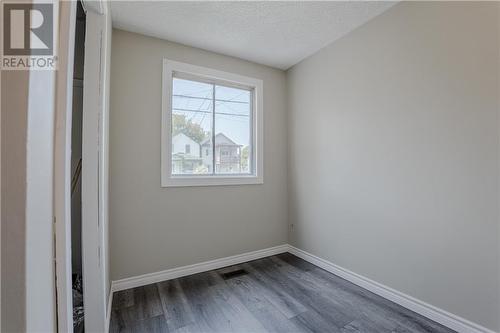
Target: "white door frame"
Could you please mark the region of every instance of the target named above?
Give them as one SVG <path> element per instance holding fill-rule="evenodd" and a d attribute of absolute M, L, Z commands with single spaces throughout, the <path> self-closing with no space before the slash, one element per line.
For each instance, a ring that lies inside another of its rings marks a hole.
<path fill-rule="evenodd" d="M 59 332 L 69 332 L 73 330 L 72 291 L 71 230 L 71 141 L 72 120 L 73 74 L 76 16 L 76 1 L 66 2 L 61 0 L 60 5 L 59 25 L 60 23 L 58 50 L 58 70 L 56 74 L 56 105 L 54 155 L 54 206 L 55 228 L 56 276 L 57 300 L 57 315 L 58 321 L 57 325 Z"/>
<path fill-rule="evenodd" d="M 88 1 L 83 0 L 87 15 L 85 50 L 82 149 L 82 255 L 85 319 L 85 327 L 88 332 L 105 332 L 109 321 L 108 304 L 109 287 L 108 240 L 108 159 L 109 75 L 111 43 L 111 21 L 109 4 L 106 0 Z M 56 97 L 56 114 L 54 152 L 54 201 L 56 264 L 57 312 L 59 333 L 73 331 L 72 304 L 71 221 L 71 144 L 73 71 L 76 18 L 76 1 L 61 1 L 59 45 Z"/>

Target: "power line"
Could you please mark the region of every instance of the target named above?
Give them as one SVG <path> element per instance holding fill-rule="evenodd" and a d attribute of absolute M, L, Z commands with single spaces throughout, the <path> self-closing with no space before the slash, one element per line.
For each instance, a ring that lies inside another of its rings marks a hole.
<path fill-rule="evenodd" d="M 199 107 L 197 108 L 199 112 L 202 109 L 204 104 L 205 104 L 206 100 L 203 100 Z M 190 120 L 190 121 L 194 121 L 195 118 L 197 114 L 193 114 L 193 115 Z M 189 100 L 188 103 L 186 107 L 187 108 L 189 108 Z M 205 115 L 205 113 L 202 118 L 202 120 L 204 119 Z"/>
<path fill-rule="evenodd" d="M 202 97 L 198 97 L 186 95 L 176 94 L 171 95 L 174 97 L 178 97 L 191 99 L 208 100 L 212 100 L 212 98 Z M 249 102 L 239 101 L 230 100 L 222 99 L 215 99 L 216 102 L 223 102 L 234 103 L 245 104 L 249 104 Z"/>
<path fill-rule="evenodd" d="M 210 114 L 213 112 L 209 111 L 204 111 L 192 109 L 174 108 L 171 109 L 173 110 L 186 112 L 205 113 Z M 215 114 L 226 115 L 234 116 L 249 117 L 249 115 L 240 114 L 230 113 L 219 112 L 215 112 Z"/>

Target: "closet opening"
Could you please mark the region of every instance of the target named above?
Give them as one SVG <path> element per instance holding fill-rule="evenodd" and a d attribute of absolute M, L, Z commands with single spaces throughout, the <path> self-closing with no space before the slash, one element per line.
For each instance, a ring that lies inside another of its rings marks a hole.
<path fill-rule="evenodd" d="M 76 333 L 84 332 L 83 276 L 82 263 L 82 197 L 81 192 L 82 186 L 81 182 L 82 168 L 82 132 L 83 110 L 83 90 L 85 45 L 86 15 L 82 3 L 78 0 L 77 9 L 75 35 L 74 66 L 73 71 L 73 96 L 71 134 L 71 233 L 72 273 L 73 324 L 73 331 Z"/>

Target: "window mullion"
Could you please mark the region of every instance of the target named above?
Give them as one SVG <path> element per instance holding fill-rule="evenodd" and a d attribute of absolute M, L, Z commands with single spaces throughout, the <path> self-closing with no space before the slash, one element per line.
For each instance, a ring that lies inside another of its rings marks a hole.
<path fill-rule="evenodd" d="M 213 163 L 212 174 L 215 175 L 216 161 L 215 154 L 216 150 L 215 143 L 215 84 L 212 84 L 212 161 Z"/>

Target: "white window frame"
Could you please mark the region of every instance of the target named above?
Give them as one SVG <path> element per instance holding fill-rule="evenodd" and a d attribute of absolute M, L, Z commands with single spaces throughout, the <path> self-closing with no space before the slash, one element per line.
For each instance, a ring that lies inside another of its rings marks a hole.
<path fill-rule="evenodd" d="M 263 184 L 263 81 L 258 79 L 176 61 L 164 59 L 163 64 L 162 89 L 162 111 L 161 134 L 161 187 L 206 186 L 242 185 L 249 184 Z M 171 122 L 172 116 L 172 85 L 174 73 L 194 80 L 223 85 L 248 89 L 252 91 L 252 122 L 251 126 L 252 174 L 218 175 L 172 175 L 172 126 Z"/>

